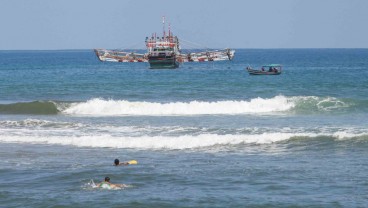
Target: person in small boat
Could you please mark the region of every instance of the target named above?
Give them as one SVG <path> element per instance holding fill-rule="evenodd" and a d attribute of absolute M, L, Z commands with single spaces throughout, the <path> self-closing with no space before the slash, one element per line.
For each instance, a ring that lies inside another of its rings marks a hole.
<path fill-rule="evenodd" d="M 265 71 L 263 66 L 261 69 L 263 71 Z"/>
<path fill-rule="evenodd" d="M 110 179 L 109 177 L 105 177 L 104 181 L 95 185 L 100 188 L 110 189 L 121 188 L 128 186 L 124 184 L 114 184 L 110 183 Z"/>
<path fill-rule="evenodd" d="M 274 66 L 273 70 L 276 74 L 278 71 Z"/>
<path fill-rule="evenodd" d="M 272 72 L 273 71 L 272 67 L 269 67 L 269 72 Z"/>
<path fill-rule="evenodd" d="M 119 159 L 115 159 L 114 161 L 114 165 L 116 166 L 125 165 L 129 165 L 129 162 L 120 162 Z"/>

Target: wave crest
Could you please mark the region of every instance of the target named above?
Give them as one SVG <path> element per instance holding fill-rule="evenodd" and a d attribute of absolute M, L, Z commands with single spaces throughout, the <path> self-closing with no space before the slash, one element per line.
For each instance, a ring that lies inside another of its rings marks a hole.
<path fill-rule="evenodd" d="M 150 115 L 154 116 L 165 115 L 195 115 L 218 114 L 246 114 L 279 112 L 288 110 L 294 107 L 294 102 L 283 96 L 278 96 L 269 99 L 259 98 L 255 98 L 249 101 L 224 101 L 206 102 L 202 101 L 180 102 L 165 103 L 145 102 L 132 102 L 124 100 L 105 100 L 97 98 L 83 103 L 73 104 L 68 108 L 63 111 L 63 113 L 75 115 Z"/>
<path fill-rule="evenodd" d="M 212 134 L 190 135 L 185 135 L 177 137 L 161 136 L 156 136 L 152 137 L 148 136 L 132 137 L 114 137 L 110 135 L 72 136 L 15 136 L 4 136 L 0 138 L 0 142 L 11 143 L 26 143 L 41 144 L 64 145 L 69 145 L 81 147 L 104 148 L 120 148 L 143 149 L 166 149 L 170 150 L 181 149 L 179 150 L 188 149 L 205 148 L 217 146 L 222 146 L 248 144 L 269 144 L 284 141 L 295 138 L 313 138 L 327 136 L 336 139 L 345 139 L 362 137 L 367 138 L 368 134 L 364 133 L 356 133 L 336 132 L 331 134 L 317 133 L 269 133 L 246 135 L 224 135 Z"/>
<path fill-rule="evenodd" d="M 163 103 L 155 102 L 119 100 L 107 100 L 99 98 L 95 98 L 84 102 L 67 102 L 42 101 L 24 102 L 8 104 L 0 104 L 0 114 L 36 114 L 44 115 L 61 113 L 71 115 L 108 116 L 131 115 L 159 116 L 180 115 L 226 115 L 249 114 L 270 114 L 283 112 L 306 113 L 336 112 L 360 109 L 365 110 L 368 106 L 368 101 L 340 99 L 332 97 L 300 96 L 288 97 L 281 95 L 271 98 L 254 98 L 248 101 L 244 100 L 236 100 L 214 101 L 210 102 L 204 101 L 176 102 Z"/>

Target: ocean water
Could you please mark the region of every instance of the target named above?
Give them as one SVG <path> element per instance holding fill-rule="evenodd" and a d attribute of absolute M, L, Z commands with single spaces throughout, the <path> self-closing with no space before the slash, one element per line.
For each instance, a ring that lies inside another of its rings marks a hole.
<path fill-rule="evenodd" d="M 237 49 L 233 62 L 185 63 L 175 70 L 150 70 L 147 63 L 107 63 L 98 61 L 92 50 L 46 51 L 0 51 L 0 207 L 368 207 L 368 49 Z M 258 67 L 271 63 L 283 64 L 283 73 L 278 76 L 250 76 L 245 70 L 246 66 Z M 132 187 L 117 190 L 104 190 L 93 188 L 90 184 L 102 181 L 105 176 L 109 176 L 112 182 L 128 184 Z M 115 158 L 125 161 L 134 159 L 138 161 L 137 165 L 113 167 L 112 163 Z"/>

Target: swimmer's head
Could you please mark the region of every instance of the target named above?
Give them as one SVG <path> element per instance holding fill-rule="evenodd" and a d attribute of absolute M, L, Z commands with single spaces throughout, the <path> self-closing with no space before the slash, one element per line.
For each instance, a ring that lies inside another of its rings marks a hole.
<path fill-rule="evenodd" d="M 115 158 L 114 163 L 116 166 L 119 165 L 119 159 L 116 159 Z"/>
<path fill-rule="evenodd" d="M 109 177 L 105 177 L 105 182 L 110 182 L 110 178 Z"/>

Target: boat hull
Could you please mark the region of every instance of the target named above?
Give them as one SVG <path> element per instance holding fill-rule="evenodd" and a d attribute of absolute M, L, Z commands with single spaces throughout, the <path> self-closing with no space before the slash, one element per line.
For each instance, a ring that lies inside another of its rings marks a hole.
<path fill-rule="evenodd" d="M 149 57 L 148 61 L 151 69 L 174 69 L 179 67 L 179 63 L 176 59 L 176 57 Z"/>
<path fill-rule="evenodd" d="M 248 73 L 251 75 L 280 75 L 281 73 L 281 71 L 274 72 L 274 71 L 271 72 L 267 71 L 255 70 L 251 69 L 247 69 Z"/>

